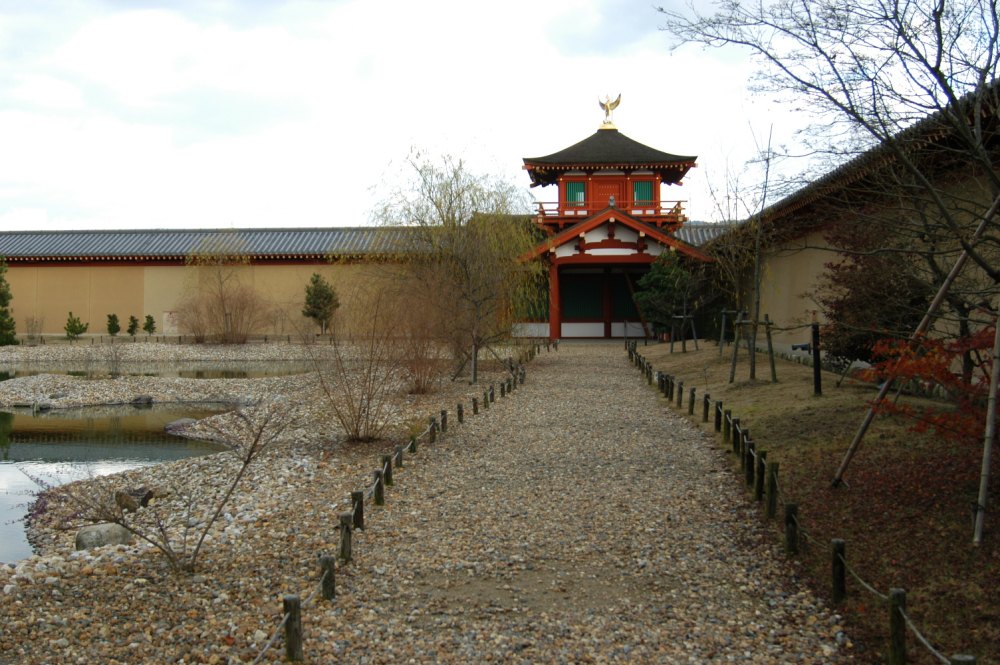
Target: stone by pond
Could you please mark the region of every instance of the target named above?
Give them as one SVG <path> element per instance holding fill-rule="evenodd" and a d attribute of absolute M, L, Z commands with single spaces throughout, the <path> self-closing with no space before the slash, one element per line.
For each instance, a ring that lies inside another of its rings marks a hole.
<path fill-rule="evenodd" d="M 164 429 L 167 424 L 185 417 L 202 417 L 218 412 L 220 408 L 186 407 L 170 404 L 169 408 L 102 407 L 35 413 L 25 409 L 0 412 L 0 521 L 0 562 L 13 562 L 31 555 L 33 550 L 26 537 L 23 521 L 42 486 L 60 484 L 74 480 L 104 475 L 158 463 L 217 452 L 222 448 L 216 444 L 186 439 L 168 434 Z"/>

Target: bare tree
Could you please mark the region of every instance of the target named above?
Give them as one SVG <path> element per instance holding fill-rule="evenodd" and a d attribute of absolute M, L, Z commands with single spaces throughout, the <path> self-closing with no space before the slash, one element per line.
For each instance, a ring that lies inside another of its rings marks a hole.
<path fill-rule="evenodd" d="M 398 333 L 395 316 L 400 310 L 399 303 L 391 300 L 389 293 L 372 284 L 353 293 L 351 302 L 357 304 L 335 320 L 331 338 L 330 354 L 321 356 L 315 351 L 313 358 L 320 384 L 334 418 L 342 427 L 348 439 L 354 441 L 372 441 L 382 437 L 393 416 L 392 399 L 399 391 L 401 384 L 400 377 Z"/>
<path fill-rule="evenodd" d="M 294 418 L 288 404 L 273 400 L 209 419 L 203 423 L 214 440 L 226 445 L 229 450 L 221 454 L 235 456 L 234 472 L 230 477 L 211 480 L 220 483 L 219 491 L 205 485 L 205 479 L 194 476 L 178 480 L 176 485 L 157 488 L 139 500 L 131 496 L 118 475 L 104 476 L 70 484 L 56 490 L 77 506 L 79 515 L 84 521 L 117 524 L 161 553 L 175 572 L 182 573 L 194 572 L 207 537 L 229 503 L 251 465 L 293 425 Z M 32 478 L 40 484 L 45 485 L 40 479 Z"/>
<path fill-rule="evenodd" d="M 251 260 L 242 241 L 235 233 L 221 232 L 205 238 L 196 250 L 187 257 L 187 264 L 192 270 L 182 302 L 176 306 L 179 329 L 201 342 L 210 341 L 241 344 L 246 342 L 251 334 L 258 329 L 268 314 L 269 307 L 260 294 L 244 279 Z"/>
<path fill-rule="evenodd" d="M 1000 54 L 1000 14 L 996 3 L 986 0 L 916 2 L 887 0 L 865 3 L 843 3 L 836 0 L 787 0 L 753 3 L 722 0 L 711 14 L 662 10 L 668 30 L 682 41 L 718 46 L 732 45 L 746 48 L 765 65 L 755 82 L 758 89 L 792 98 L 822 116 L 809 135 L 818 151 L 842 161 L 860 154 L 850 166 L 856 177 L 874 170 L 894 169 L 908 188 L 902 193 L 920 196 L 928 219 L 932 219 L 938 247 L 959 252 L 951 269 L 940 273 L 938 293 L 914 335 L 927 332 L 952 286 L 967 264 L 975 267 L 989 286 L 987 303 L 995 310 L 1000 269 L 998 254 L 997 214 L 1000 209 L 1000 176 L 993 144 L 1000 91 L 996 79 Z M 874 414 L 870 409 L 833 480 L 838 485 Z M 941 175 L 958 164 L 967 182 L 975 183 L 973 190 L 941 184 Z M 989 458 L 988 441 L 983 460 Z"/>
<path fill-rule="evenodd" d="M 435 314 L 437 338 L 454 347 L 459 367 L 471 366 L 470 379 L 477 382 L 479 351 L 510 340 L 516 317 L 528 315 L 541 301 L 544 292 L 539 286 L 543 273 L 539 261 L 519 261 L 537 242 L 528 200 L 517 187 L 493 177 L 469 173 L 462 160 L 447 156 L 436 162 L 416 152 L 407 160 L 413 176 L 409 185 L 384 202 L 375 216 L 383 223 L 405 229 L 401 249 L 408 284 L 422 291 L 421 298 Z"/>

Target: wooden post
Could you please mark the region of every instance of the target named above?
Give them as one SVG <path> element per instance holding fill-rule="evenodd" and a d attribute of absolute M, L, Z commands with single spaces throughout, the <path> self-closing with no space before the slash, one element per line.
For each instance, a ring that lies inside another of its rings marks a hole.
<path fill-rule="evenodd" d="M 777 479 L 779 467 L 779 462 L 767 462 L 766 479 L 766 507 L 765 514 L 768 519 L 772 519 L 776 516 L 777 496 Z"/>
<path fill-rule="evenodd" d="M 730 437 L 729 441 L 734 453 L 739 454 L 742 438 L 742 430 L 740 426 L 740 418 L 731 418 Z"/>
<path fill-rule="evenodd" d="M 496 398 L 494 386 L 492 383 L 489 387 L 489 399 L 490 403 L 495 402 Z"/>
<path fill-rule="evenodd" d="M 351 495 L 353 518 L 353 524 L 354 528 L 364 530 L 364 491 L 352 491 Z"/>
<path fill-rule="evenodd" d="M 906 608 L 906 593 L 904 589 L 892 588 L 889 593 L 889 650 L 888 661 L 889 665 L 906 665 L 906 642 L 905 637 L 906 625 L 902 613 Z"/>
<path fill-rule="evenodd" d="M 727 409 L 723 412 L 723 444 L 730 444 L 731 442 L 730 435 L 731 437 L 731 424 L 732 426 L 731 410 Z"/>
<path fill-rule="evenodd" d="M 734 323 L 734 337 L 733 350 L 731 362 L 730 373 L 728 382 L 733 383 L 735 379 L 736 366 L 738 355 L 739 345 L 741 341 L 742 327 L 742 311 L 736 315 Z"/>
<path fill-rule="evenodd" d="M 462 403 L 457 403 L 457 418 L 460 425 L 464 422 L 464 407 Z"/>
<path fill-rule="evenodd" d="M 689 391 L 688 411 L 688 415 L 694 415 L 695 403 L 695 398 L 696 390 L 693 386 Z"/>
<path fill-rule="evenodd" d="M 745 469 L 745 482 L 748 487 L 752 487 L 754 483 L 754 475 L 756 466 L 755 451 L 755 443 L 747 438 L 745 445 L 745 461 L 744 465 Z"/>
<path fill-rule="evenodd" d="M 448 412 L 445 410 L 441 410 L 440 413 L 441 420 L 441 424 L 440 429 L 442 434 L 447 432 L 448 426 Z"/>
<path fill-rule="evenodd" d="M 322 578 L 322 595 L 325 600 L 331 600 L 336 597 L 335 580 L 335 557 L 327 555 L 320 556 L 320 566 Z"/>
<path fill-rule="evenodd" d="M 723 401 L 719 400 L 715 400 L 714 428 L 716 432 L 721 432 L 722 428 L 723 412 Z"/>
<path fill-rule="evenodd" d="M 289 616 L 285 624 L 285 648 L 286 660 L 296 662 L 304 661 L 304 656 L 302 640 L 301 603 L 298 595 L 285 595 L 283 601 L 284 613 Z"/>
<path fill-rule="evenodd" d="M 417 454 L 417 438 L 415 435 L 411 435 L 410 440 L 409 446 L 409 450 L 411 454 Z"/>
<path fill-rule="evenodd" d="M 500 383 L 500 397 L 502 398 L 506 397 L 506 384 L 503 380 Z"/>
<path fill-rule="evenodd" d="M 706 393 L 703 397 L 703 415 L 702 420 L 705 424 L 709 422 L 709 417 L 711 406 L 710 394 Z"/>
<path fill-rule="evenodd" d="M 473 396 L 472 401 L 472 409 L 473 415 L 478 415 L 479 411 L 479 405 L 478 398 Z"/>
<path fill-rule="evenodd" d="M 487 391 L 484 391 L 483 398 L 483 405 L 485 409 L 489 409 L 490 407 L 490 397 L 488 389 Z"/>
<path fill-rule="evenodd" d="M 375 505 L 380 506 L 384 505 L 384 482 L 382 470 L 375 470 L 374 475 L 375 483 L 373 497 Z"/>
<path fill-rule="evenodd" d="M 352 557 L 352 526 L 353 516 L 349 513 L 343 513 L 339 516 L 340 526 L 340 548 L 339 555 L 342 561 L 347 562 L 351 561 Z"/>
<path fill-rule="evenodd" d="M 393 463 L 396 468 L 403 468 L 404 463 L 403 454 L 403 446 L 395 446 L 395 452 L 393 458 Z"/>
<path fill-rule="evenodd" d="M 684 382 L 679 380 L 677 388 L 677 407 L 680 408 L 683 406 L 684 388 Z"/>
<path fill-rule="evenodd" d="M 841 539 L 832 539 L 832 599 L 835 604 L 840 604 L 846 596 L 846 584 L 845 541 Z"/>
<path fill-rule="evenodd" d="M 814 395 L 818 396 L 822 394 L 821 363 L 819 345 L 820 339 L 820 333 L 819 324 L 814 322 L 811 326 L 812 328 L 812 343 L 813 365 Z"/>
<path fill-rule="evenodd" d="M 787 555 L 791 556 L 798 554 L 798 535 L 797 512 L 797 504 L 785 503 L 785 516 L 784 520 L 785 528 L 785 550 Z"/>
<path fill-rule="evenodd" d="M 764 496 L 765 482 L 764 483 L 765 475 L 767 451 L 757 451 L 756 457 L 756 461 L 754 477 L 754 495 L 755 501 L 762 501 Z"/>
<path fill-rule="evenodd" d="M 437 434 L 437 421 L 433 416 L 429 418 L 429 426 L 428 431 L 429 437 L 428 441 L 432 444 L 436 442 Z"/>
<path fill-rule="evenodd" d="M 392 486 L 394 483 L 392 470 L 393 468 L 391 455 L 385 455 L 381 457 L 382 469 L 382 480 L 386 486 Z"/>
<path fill-rule="evenodd" d="M 775 358 L 771 329 L 772 323 L 766 313 L 764 319 L 767 346 L 769 359 L 772 383 L 776 383 L 777 381 Z"/>

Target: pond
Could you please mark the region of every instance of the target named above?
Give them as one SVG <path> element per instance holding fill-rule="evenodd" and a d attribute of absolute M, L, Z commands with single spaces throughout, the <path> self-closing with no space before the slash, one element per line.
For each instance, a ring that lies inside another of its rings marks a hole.
<path fill-rule="evenodd" d="M 127 407 L 64 410 L 33 415 L 29 410 L 0 411 L 0 562 L 13 562 L 31 555 L 33 551 L 26 537 L 23 519 L 39 488 L 33 477 L 53 485 L 89 477 L 109 474 L 158 463 L 218 452 L 222 449 L 218 444 L 191 440 L 167 434 L 164 430 L 166 424 L 180 418 L 201 418 L 223 410 L 221 406 L 182 407 L 171 405 L 167 407 L 142 408 Z"/>
<path fill-rule="evenodd" d="M 267 361 L 235 361 L 231 362 L 205 361 L 122 363 L 118 371 L 125 376 L 145 376 L 208 379 L 230 379 L 259 378 L 307 373 L 314 370 L 314 363 L 307 360 L 271 360 Z M 38 362 L 7 364 L 0 366 L 0 381 L 19 377 L 43 374 L 63 374 L 86 377 L 96 376 L 105 377 L 109 370 L 108 363 L 100 361 L 68 363 L 64 361 L 59 363 Z"/>

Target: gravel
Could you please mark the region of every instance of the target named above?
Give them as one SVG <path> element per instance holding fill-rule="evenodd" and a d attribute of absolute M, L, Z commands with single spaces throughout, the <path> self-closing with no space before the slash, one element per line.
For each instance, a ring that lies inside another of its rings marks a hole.
<path fill-rule="evenodd" d="M 526 384 L 473 417 L 471 401 L 483 388 L 451 383 L 432 396 L 400 400 L 400 422 L 448 408 L 451 429 L 435 444 L 422 445 L 396 473 L 384 507 L 366 506 L 366 530 L 354 533 L 354 561 L 338 568 L 336 600 L 316 598 L 303 609 L 306 662 L 454 662 L 843 663 L 852 659 L 842 622 L 795 578 L 790 564 L 773 547 L 722 454 L 697 427 L 674 415 L 629 365 L 619 344 L 575 343 L 541 355 L 530 364 Z M 336 440 L 312 381 L 304 376 L 233 383 L 209 381 L 222 394 L 284 396 L 304 421 L 256 466 L 211 537 L 195 575 L 173 575 L 155 552 L 139 544 L 73 553 L 74 507 L 52 497 L 48 510 L 31 527 L 42 554 L 13 566 L 0 566 L 0 663 L 251 663 L 280 621 L 284 594 L 311 595 L 319 580 L 318 554 L 337 552 L 337 515 L 348 508 L 349 493 L 366 483 L 389 444 L 345 444 Z M 233 469 L 233 455 L 221 454 L 127 473 L 121 483 L 168 486 L 181 480 L 215 486 Z M 75 383 L 61 387 L 70 402 L 97 388 Z M 18 398 L 17 380 L 0 384 L 0 402 Z M 284 662 L 280 639 L 262 662 Z M 465 402 L 465 424 L 456 423 L 454 403 Z M 150 384 L 129 388 L 139 394 L 154 394 Z M 178 395 L 197 387 L 177 385 Z"/>

